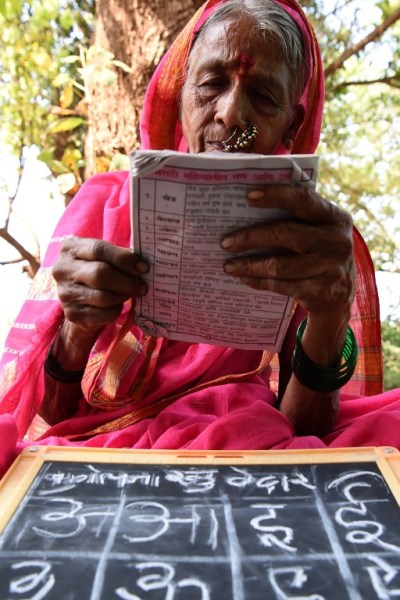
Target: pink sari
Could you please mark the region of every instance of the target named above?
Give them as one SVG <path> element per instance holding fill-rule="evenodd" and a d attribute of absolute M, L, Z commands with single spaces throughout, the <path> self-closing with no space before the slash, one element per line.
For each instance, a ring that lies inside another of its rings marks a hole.
<path fill-rule="evenodd" d="M 357 266 L 357 294 L 353 309 L 352 324 L 360 346 L 360 358 L 355 376 L 343 391 L 339 418 L 334 431 L 324 439 L 296 436 L 290 421 L 275 408 L 276 359 L 268 353 L 243 351 L 200 344 L 192 345 L 144 335 L 130 320 L 130 307 L 128 303 L 116 322 L 104 329 L 92 350 L 82 384 L 83 395 L 78 412 L 74 417 L 49 428 L 37 415 L 44 392 L 43 364 L 48 349 L 64 317 L 50 271 L 58 255 L 61 240 L 70 235 L 105 239 L 121 246 L 130 246 L 129 187 L 127 172 L 117 172 L 97 176 L 85 184 L 67 209 L 56 230 L 29 296 L 9 334 L 0 368 L 0 434 L 3 446 L 0 468 L 4 470 L 21 449 L 34 440 L 38 444 L 167 449 L 251 449 L 318 448 L 327 446 L 393 445 L 400 448 L 400 392 L 396 391 L 380 394 L 382 386 L 379 310 L 372 263 L 362 237 L 355 231 L 355 254 Z M 152 78 L 146 98 L 141 127 L 144 148 L 186 149 L 178 118 L 178 102 L 182 74 L 194 34 L 217 4 L 216 0 L 209 0 L 195 16 L 174 43 Z M 323 104 L 323 82 L 321 61 L 315 36 L 295 0 L 278 0 L 300 26 L 312 58 L 309 80 L 302 101 L 306 109 L 306 120 L 295 142 L 295 152 L 313 152 L 318 142 Z M 292 353 L 296 326 L 301 316 L 297 311 L 286 337 L 283 351 Z"/>

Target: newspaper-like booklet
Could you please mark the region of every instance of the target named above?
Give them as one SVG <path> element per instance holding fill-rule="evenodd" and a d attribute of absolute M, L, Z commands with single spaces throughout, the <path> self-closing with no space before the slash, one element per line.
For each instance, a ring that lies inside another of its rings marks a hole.
<path fill-rule="evenodd" d="M 220 249 L 220 242 L 226 234 L 240 228 L 278 219 L 294 218 L 286 210 L 249 207 L 246 201 L 246 190 L 270 184 L 288 185 L 292 183 L 315 187 L 318 168 L 318 157 L 311 155 L 270 156 L 214 152 L 201 154 L 188 154 L 165 151 L 136 151 L 131 154 L 132 231 L 134 252 L 144 257 L 150 264 L 150 272 L 143 277 L 148 287 L 148 295 L 137 299 L 135 321 L 145 333 L 193 343 L 204 343 L 243 349 L 279 351 L 294 307 L 293 299 L 267 291 L 254 290 L 223 271 L 223 265 L 232 255 Z"/>

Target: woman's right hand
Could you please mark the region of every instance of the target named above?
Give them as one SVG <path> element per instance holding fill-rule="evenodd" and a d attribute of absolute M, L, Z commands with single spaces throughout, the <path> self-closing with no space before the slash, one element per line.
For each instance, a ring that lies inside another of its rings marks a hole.
<path fill-rule="evenodd" d="M 106 325 L 116 319 L 121 311 L 124 302 L 130 298 L 135 298 L 146 294 L 148 288 L 140 276 L 148 272 L 149 266 L 141 257 L 134 254 L 129 249 L 117 246 L 103 240 L 74 237 L 69 237 L 62 243 L 59 257 L 53 269 L 53 275 L 57 283 L 59 296 L 66 319 L 87 331 L 98 331 Z"/>

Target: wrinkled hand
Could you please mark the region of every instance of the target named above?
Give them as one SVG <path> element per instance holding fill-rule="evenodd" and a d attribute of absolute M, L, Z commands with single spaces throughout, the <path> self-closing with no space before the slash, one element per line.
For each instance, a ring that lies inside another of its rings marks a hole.
<path fill-rule="evenodd" d="M 59 296 L 66 319 L 87 330 L 98 329 L 115 320 L 121 311 L 124 301 L 144 295 L 147 291 L 146 285 L 140 276 L 148 271 L 148 265 L 139 257 L 126 248 L 119 247 L 102 240 L 72 237 L 65 240 L 61 247 L 59 258 L 53 269 L 53 275 L 57 283 Z"/>
<path fill-rule="evenodd" d="M 222 240 L 221 245 L 228 252 L 260 251 L 260 255 L 229 259 L 225 265 L 225 271 L 253 288 L 268 290 L 292 297 L 305 309 L 310 313 L 349 312 L 354 295 L 355 270 L 353 252 L 352 220 L 349 215 L 311 190 L 300 186 L 267 186 L 260 189 L 250 191 L 247 196 L 249 205 L 254 206 L 286 209 L 294 215 L 294 220 L 283 220 L 240 229 L 230 234 Z M 261 256 L 270 248 L 283 248 L 283 253 L 279 256 Z"/>

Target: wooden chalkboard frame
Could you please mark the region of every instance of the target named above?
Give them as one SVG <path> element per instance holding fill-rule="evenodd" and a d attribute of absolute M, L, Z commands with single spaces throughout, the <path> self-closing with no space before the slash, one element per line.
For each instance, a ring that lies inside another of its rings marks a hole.
<path fill-rule="evenodd" d="M 400 507 L 400 451 L 391 447 L 369 447 L 299 450 L 253 451 L 203 451 L 114 449 L 47 446 L 31 446 L 26 448 L 15 461 L 0 483 L 0 534 L 3 532 L 40 470 L 46 461 L 122 464 L 155 465 L 169 464 L 190 465 L 223 465 L 227 466 L 264 465 L 296 465 L 338 463 L 375 463 Z"/>

